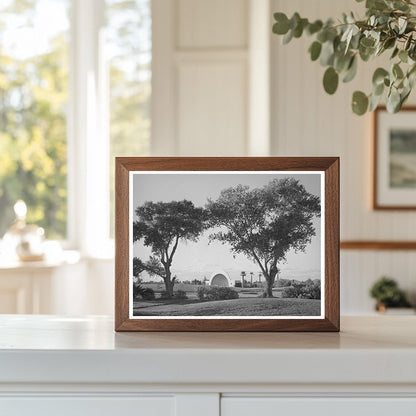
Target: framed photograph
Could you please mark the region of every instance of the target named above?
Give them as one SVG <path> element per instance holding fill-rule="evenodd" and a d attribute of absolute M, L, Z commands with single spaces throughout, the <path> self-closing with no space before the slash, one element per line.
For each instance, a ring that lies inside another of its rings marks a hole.
<path fill-rule="evenodd" d="M 373 203 L 373 209 L 398 210 L 411 210 L 416 209 L 416 107 L 403 108 L 399 113 L 393 114 L 388 113 L 384 107 L 380 107 L 374 113 L 374 148 Z"/>
<path fill-rule="evenodd" d="M 133 158 L 116 158 L 116 206 L 115 331 L 339 331 L 339 159 L 335 157 L 311 158 Z"/>

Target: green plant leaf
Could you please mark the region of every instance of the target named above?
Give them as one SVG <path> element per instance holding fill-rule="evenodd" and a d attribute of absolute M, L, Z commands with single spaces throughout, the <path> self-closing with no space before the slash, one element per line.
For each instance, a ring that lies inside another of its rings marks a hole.
<path fill-rule="evenodd" d="M 407 50 L 409 49 L 413 39 L 413 33 L 411 33 L 408 37 L 405 44 L 404 49 Z"/>
<path fill-rule="evenodd" d="M 396 43 L 396 38 L 394 37 L 390 37 L 392 38 L 387 38 L 383 44 L 383 48 L 386 49 L 392 48 Z"/>
<path fill-rule="evenodd" d="M 283 35 L 287 33 L 290 29 L 289 20 L 285 14 L 280 12 L 278 13 L 274 13 L 274 18 L 276 22 L 273 26 L 273 33 L 280 34 L 278 35 Z"/>
<path fill-rule="evenodd" d="M 377 68 L 374 72 L 372 79 L 372 82 L 374 86 L 376 86 L 380 84 L 384 84 L 384 79 L 389 75 L 388 71 L 383 68 Z"/>
<path fill-rule="evenodd" d="M 322 45 L 320 42 L 316 41 L 314 41 L 311 45 L 309 49 L 311 60 L 314 61 L 318 59 L 320 55 L 322 47 Z"/>
<path fill-rule="evenodd" d="M 292 40 L 293 36 L 293 32 L 294 31 L 290 30 L 283 36 L 282 41 L 283 45 L 287 44 Z"/>
<path fill-rule="evenodd" d="M 323 25 L 323 22 L 320 20 L 316 20 L 316 21 L 310 24 L 309 25 L 306 29 L 306 32 L 310 35 L 314 34 L 318 32 L 322 29 Z"/>
<path fill-rule="evenodd" d="M 392 68 L 392 73 L 396 79 L 402 79 L 404 75 L 404 74 L 399 64 L 394 64 Z"/>
<path fill-rule="evenodd" d="M 373 86 L 373 95 L 380 96 L 383 94 L 385 87 L 384 83 L 381 83 L 381 84 Z"/>
<path fill-rule="evenodd" d="M 328 67 L 324 74 L 323 81 L 323 85 L 326 92 L 331 95 L 335 93 L 337 89 L 339 80 L 339 76 L 338 74 L 333 67 Z"/>
<path fill-rule="evenodd" d="M 333 64 L 334 58 L 334 46 L 332 41 L 326 41 L 322 46 L 322 48 L 320 56 L 320 62 L 322 66 L 328 66 Z"/>
<path fill-rule="evenodd" d="M 342 80 L 345 83 L 350 82 L 355 76 L 357 72 L 357 67 L 358 67 L 357 63 L 357 59 L 355 55 L 351 58 L 348 68 L 344 74 Z"/>
<path fill-rule="evenodd" d="M 370 112 L 376 109 L 381 101 L 382 95 L 379 95 L 371 94 L 369 103 L 369 107 L 368 109 Z"/>
<path fill-rule="evenodd" d="M 352 101 L 352 109 L 354 113 L 358 115 L 362 115 L 365 114 L 368 108 L 369 104 L 369 100 L 368 98 L 363 92 L 359 91 L 355 91 L 353 94 Z"/>
<path fill-rule="evenodd" d="M 392 87 L 389 96 L 388 94 L 386 105 L 388 112 L 392 113 L 396 113 L 400 108 L 401 98 L 400 94 L 397 88 Z"/>
<path fill-rule="evenodd" d="M 408 61 L 408 54 L 406 50 L 400 50 L 400 51 L 398 55 L 399 59 L 404 63 L 407 63 Z"/>
<path fill-rule="evenodd" d="M 371 9 L 379 10 L 383 10 L 387 8 L 388 6 L 385 0 L 366 0 L 366 8 Z"/>
<path fill-rule="evenodd" d="M 309 24 L 307 19 L 299 19 L 296 26 L 293 30 L 293 36 L 296 38 L 302 37 L 303 31 L 308 25 Z"/>
<path fill-rule="evenodd" d="M 395 47 L 391 56 L 390 59 L 394 59 L 398 54 L 400 50 L 398 49 L 400 48 Z"/>

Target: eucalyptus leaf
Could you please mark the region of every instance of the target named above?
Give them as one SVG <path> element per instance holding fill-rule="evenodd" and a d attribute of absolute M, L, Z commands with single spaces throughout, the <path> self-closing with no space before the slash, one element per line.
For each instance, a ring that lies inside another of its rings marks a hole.
<path fill-rule="evenodd" d="M 369 109 L 367 110 L 371 111 L 375 110 L 378 106 L 381 100 L 382 96 L 383 95 L 379 95 L 371 94 L 369 104 Z"/>
<path fill-rule="evenodd" d="M 407 25 L 407 20 L 402 16 L 401 15 L 398 19 L 398 24 L 399 34 L 403 34 L 405 32 Z"/>
<path fill-rule="evenodd" d="M 398 55 L 399 59 L 404 63 L 407 63 L 408 61 L 408 54 L 406 50 L 400 50 L 400 51 Z"/>
<path fill-rule="evenodd" d="M 311 45 L 309 49 L 311 60 L 314 61 L 318 59 L 320 55 L 322 49 L 322 45 L 320 42 L 316 41 L 314 41 Z"/>
<path fill-rule="evenodd" d="M 339 53 L 335 55 L 334 59 L 334 63 L 333 65 L 336 71 L 340 72 L 340 73 L 347 69 L 350 63 L 351 57 L 350 53 L 349 55 L 339 54 Z"/>
<path fill-rule="evenodd" d="M 291 30 L 289 30 L 283 37 L 282 41 L 283 45 L 287 44 L 292 40 L 293 36 L 293 31 Z"/>
<path fill-rule="evenodd" d="M 320 20 L 316 20 L 316 21 L 310 24 L 309 25 L 306 30 L 309 35 L 312 35 L 318 32 L 322 29 L 323 25 L 323 22 Z"/>
<path fill-rule="evenodd" d="M 413 33 L 411 33 L 408 37 L 405 44 L 404 49 L 407 50 L 409 49 L 413 39 Z"/>
<path fill-rule="evenodd" d="M 358 115 L 362 115 L 365 114 L 368 108 L 369 104 L 369 100 L 367 96 L 363 92 L 359 91 L 355 91 L 353 94 L 352 101 L 352 109 L 354 113 Z"/>
<path fill-rule="evenodd" d="M 387 98 L 386 105 L 387 109 L 390 113 L 394 113 L 396 112 L 400 109 L 401 97 L 399 91 L 395 88 L 393 86 L 390 93 Z"/>
<path fill-rule="evenodd" d="M 374 72 L 372 79 L 372 82 L 374 86 L 376 86 L 380 84 L 384 84 L 384 79 L 390 74 L 383 68 L 377 68 Z"/>
<path fill-rule="evenodd" d="M 297 24 L 293 30 L 293 35 L 296 39 L 297 38 L 301 37 L 304 29 L 308 25 L 308 21 L 305 19 L 300 19 Z"/>
<path fill-rule="evenodd" d="M 333 67 L 328 67 L 324 74 L 323 81 L 323 85 L 326 92 L 331 95 L 335 93 L 337 89 L 339 80 L 339 76 L 338 74 Z"/>
<path fill-rule="evenodd" d="M 366 0 L 366 8 L 370 9 L 381 10 L 386 9 L 388 6 L 385 0 Z"/>
<path fill-rule="evenodd" d="M 400 79 L 403 78 L 404 74 L 399 64 L 394 64 L 392 68 L 392 73 L 396 79 Z"/>
<path fill-rule="evenodd" d="M 383 94 L 385 87 L 384 83 L 380 84 L 373 86 L 373 95 L 380 96 Z"/>
<path fill-rule="evenodd" d="M 389 49 L 393 47 L 396 43 L 396 38 L 392 37 L 386 39 L 383 44 L 384 49 Z"/>
<path fill-rule="evenodd" d="M 287 33 L 289 31 L 290 27 L 289 20 L 287 16 L 283 13 L 278 12 L 280 13 L 274 13 L 274 18 L 276 22 L 273 26 L 273 33 L 280 34 L 278 35 L 283 35 Z"/>
<path fill-rule="evenodd" d="M 325 66 L 332 65 L 334 60 L 334 49 L 333 42 L 329 41 L 326 41 L 322 46 L 322 48 L 320 56 L 320 62 L 322 66 Z"/>
<path fill-rule="evenodd" d="M 406 89 L 400 94 L 400 106 L 398 110 L 402 107 L 403 103 L 407 100 L 410 94 L 411 90 L 410 88 Z"/>
<path fill-rule="evenodd" d="M 342 79 L 343 82 L 346 83 L 351 81 L 355 76 L 357 72 L 357 66 L 358 68 L 357 60 L 356 56 L 353 56 L 350 61 L 348 68 L 344 73 Z"/>

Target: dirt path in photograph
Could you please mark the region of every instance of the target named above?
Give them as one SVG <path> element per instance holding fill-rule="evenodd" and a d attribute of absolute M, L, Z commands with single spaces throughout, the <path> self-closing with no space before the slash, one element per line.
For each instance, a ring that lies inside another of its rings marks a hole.
<path fill-rule="evenodd" d="M 155 306 L 153 302 L 149 307 L 143 307 L 143 302 L 134 302 L 133 313 L 134 316 L 159 316 L 163 315 L 170 316 L 210 316 L 214 315 L 225 316 L 320 316 L 320 300 L 306 299 L 257 298 L 245 298 L 243 299 L 238 299 L 219 301 L 213 301 L 180 305 L 175 304 L 161 305 Z"/>

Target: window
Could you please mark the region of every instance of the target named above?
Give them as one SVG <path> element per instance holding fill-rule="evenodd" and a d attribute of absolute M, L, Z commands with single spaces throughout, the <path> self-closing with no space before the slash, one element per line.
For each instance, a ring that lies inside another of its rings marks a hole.
<path fill-rule="evenodd" d="M 14 219 L 13 206 L 17 199 L 24 199 L 29 207 L 28 221 L 44 227 L 49 238 L 65 238 L 67 219 L 67 196 L 66 177 L 67 171 L 66 138 L 66 106 L 68 98 L 68 76 L 69 12 L 70 5 L 68 0 L 36 0 L 32 1 L 4 0 L 0 8 L 0 234 L 1 237 Z M 49 19 L 52 12 L 55 19 Z"/>
<path fill-rule="evenodd" d="M 137 155 L 148 155 L 150 138 L 151 56 L 151 0 L 2 0 L 0 7 L 0 239 L 13 220 L 13 206 L 17 199 L 24 199 L 28 206 L 28 222 L 35 223 L 45 228 L 47 238 L 66 240 L 74 247 L 94 255 L 100 251 L 99 244 L 113 236 L 114 210 L 114 156 Z"/>

